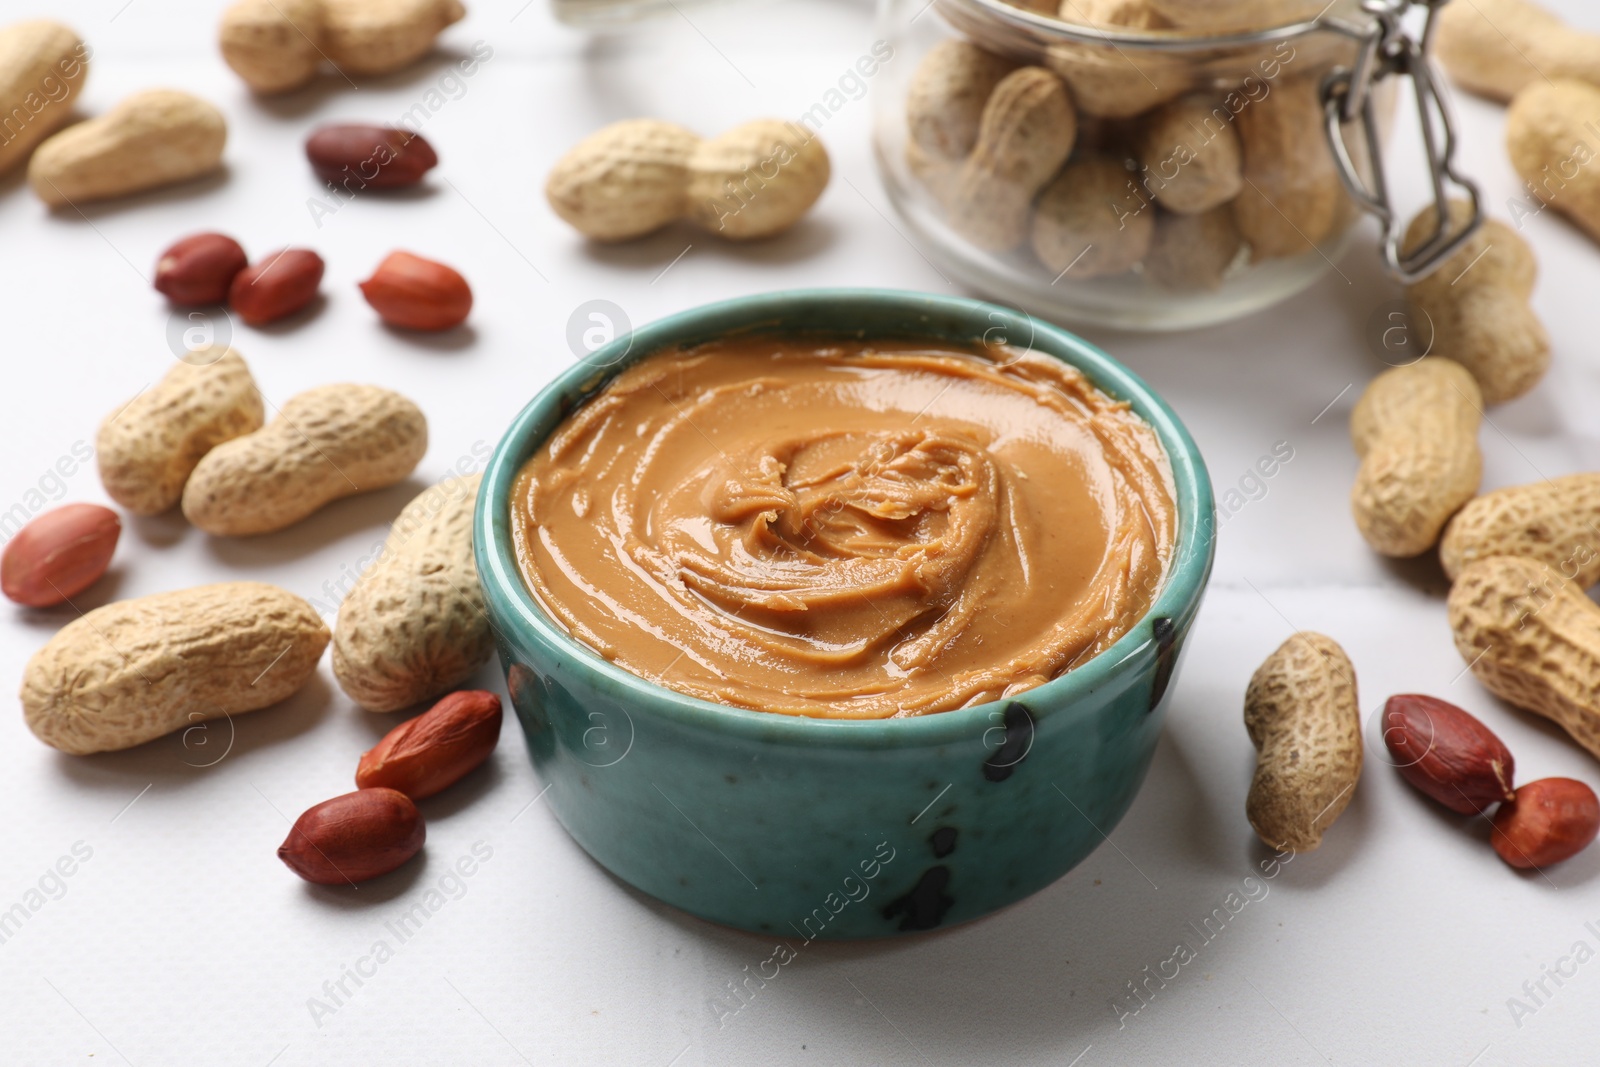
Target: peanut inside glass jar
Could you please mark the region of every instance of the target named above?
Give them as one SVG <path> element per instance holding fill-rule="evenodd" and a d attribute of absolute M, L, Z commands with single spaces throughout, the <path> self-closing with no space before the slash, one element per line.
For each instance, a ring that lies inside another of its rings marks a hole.
<path fill-rule="evenodd" d="M 1059 320 L 1145 329 L 1185 328 L 1232 318 L 1275 303 L 1314 282 L 1338 260 L 1362 211 L 1346 189 L 1326 132 L 1323 83 L 1330 73 L 1355 63 L 1357 40 L 1328 26 L 1354 27 L 1363 17 L 1355 0 L 1058 0 L 1012 4 L 991 0 L 883 0 L 880 10 L 899 64 L 875 82 L 877 157 L 890 197 L 923 252 L 973 288 Z M 1368 171 L 1367 144 L 1347 129 L 1344 143 L 1356 169 Z"/>
<path fill-rule="evenodd" d="M 1152 428 L 1074 369 L 1053 359 L 1002 347 L 968 350 L 933 342 L 788 339 L 754 336 L 653 353 L 620 374 L 560 425 L 521 470 L 512 495 L 512 530 L 519 568 L 539 604 L 577 640 L 634 674 L 693 696 L 761 711 L 837 718 L 888 718 L 955 709 L 1027 691 L 1108 648 L 1145 614 L 1160 588 L 1172 555 L 1176 520 L 1171 467 Z"/>

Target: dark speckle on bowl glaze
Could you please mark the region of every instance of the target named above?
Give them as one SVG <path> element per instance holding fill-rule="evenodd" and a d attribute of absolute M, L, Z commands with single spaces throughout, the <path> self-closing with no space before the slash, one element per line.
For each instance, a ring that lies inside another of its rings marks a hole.
<path fill-rule="evenodd" d="M 519 715 L 525 732 L 531 740 L 533 735 L 547 731 L 550 725 L 544 705 L 543 683 L 536 673 L 520 663 L 513 663 L 507 673 L 508 689 L 513 704 Z"/>
<path fill-rule="evenodd" d="M 906 894 L 890 902 L 883 910 L 883 915 L 887 920 L 903 915 L 898 928 L 903 931 L 932 929 L 940 925 L 945 914 L 955 902 L 954 898 L 943 893 L 950 880 L 950 869 L 943 865 L 936 865 L 925 870 L 915 886 Z"/>
<path fill-rule="evenodd" d="M 1163 615 L 1152 620 L 1152 632 L 1157 643 L 1157 660 L 1153 677 L 1150 701 L 1148 710 L 1153 711 L 1158 706 L 1168 687 L 1176 661 L 1176 643 L 1177 631 L 1173 620 Z"/>
<path fill-rule="evenodd" d="M 1002 714 L 1002 725 L 997 728 L 1003 732 L 1003 739 L 997 749 L 982 763 L 982 775 L 990 782 L 1003 782 L 1010 778 L 1016 767 L 1028 754 L 1033 744 L 1035 721 L 1030 711 L 1020 701 L 1005 704 Z M 994 733 L 994 727 L 985 735 L 986 741 Z"/>
<path fill-rule="evenodd" d="M 930 843 L 935 858 L 944 858 L 954 851 L 957 837 L 957 828 L 948 826 L 938 828 L 930 837 Z"/>

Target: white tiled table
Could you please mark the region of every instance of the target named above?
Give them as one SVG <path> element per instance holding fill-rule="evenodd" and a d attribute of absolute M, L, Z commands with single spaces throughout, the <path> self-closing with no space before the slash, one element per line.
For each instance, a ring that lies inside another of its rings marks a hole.
<path fill-rule="evenodd" d="M 0 943 L 0 1063 L 9 1064 L 706 1064 L 1503 1064 L 1592 1062 L 1600 1045 L 1600 963 L 1586 963 L 1518 1021 L 1506 1004 L 1581 942 L 1600 950 L 1600 850 L 1541 876 L 1510 872 L 1487 847 L 1485 826 L 1463 828 L 1421 800 L 1377 759 L 1324 847 L 1251 884 L 1264 857 L 1241 813 L 1253 756 L 1239 719 L 1248 674 L 1295 626 L 1334 634 L 1353 655 L 1368 712 L 1395 690 L 1433 691 L 1477 708 L 1514 748 L 1523 778 L 1565 774 L 1600 782 L 1597 764 L 1547 725 L 1495 704 L 1467 677 L 1449 639 L 1436 565 L 1384 563 L 1358 539 L 1345 502 L 1355 466 L 1344 423 L 1360 386 L 1379 365 L 1364 331 L 1394 296 L 1366 242 L 1303 299 L 1246 321 L 1177 338 L 1088 333 L 1165 392 L 1201 442 L 1218 489 L 1256 490 L 1224 523 L 1214 578 L 1149 783 L 1111 841 L 1061 882 L 998 917 L 932 936 L 869 945 L 814 945 L 720 1029 L 708 1002 L 772 951 L 765 941 L 688 919 L 620 886 L 577 850 L 545 808 L 513 722 L 487 773 L 432 806 L 426 861 L 357 892 L 318 892 L 288 875 L 273 854 L 289 816 L 347 787 L 355 757 L 384 727 L 346 701 L 327 672 L 288 705 L 209 730 L 90 760 L 64 757 L 35 742 L 16 713 L 0 717 L 0 913 L 21 902 L 29 916 Z M 587 248 L 543 206 L 542 177 L 563 148 L 606 120 L 651 113 L 711 132 L 756 115 L 799 116 L 875 41 L 872 13 L 858 0 L 696 6 L 632 39 L 591 41 L 551 23 L 543 0 L 483 0 L 443 41 L 458 56 L 482 39 L 494 50 L 470 80 L 441 83 L 442 60 L 358 92 L 333 80 L 305 106 L 254 103 L 213 47 L 217 0 L 4 0 L 3 19 L 50 12 L 75 24 L 97 49 L 85 107 L 98 112 L 132 90 L 165 83 L 218 102 L 231 121 L 227 179 L 76 215 L 48 216 L 15 176 L 0 185 L 0 314 L 6 345 L 0 511 L 48 498 L 102 501 L 96 475 L 76 461 L 101 417 L 167 369 L 168 310 L 141 277 L 171 238 L 206 227 L 232 231 L 255 253 L 288 243 L 315 246 L 328 259 L 327 306 L 302 326 L 234 334 L 272 402 L 332 379 L 383 382 L 422 401 L 433 429 L 428 459 L 410 484 L 333 506 L 280 536 L 213 541 L 171 517 L 128 521 L 113 572 L 88 603 L 255 575 L 329 604 L 420 481 L 481 452 L 534 391 L 570 361 L 567 320 L 586 300 L 611 300 L 637 324 L 718 297 L 806 284 L 949 288 L 894 231 L 869 157 L 869 101 L 847 101 L 822 129 L 837 175 L 812 217 L 780 241 L 738 248 L 676 230 L 623 248 Z M 1556 367 L 1533 395 L 1494 411 L 1484 439 L 1489 487 L 1596 467 L 1600 371 L 1592 324 L 1600 251 L 1548 212 L 1526 225 L 1543 263 L 1536 301 L 1556 340 Z M 316 225 L 306 203 L 317 191 L 299 147 L 313 120 L 396 118 L 421 100 L 432 105 L 424 131 L 445 160 L 428 189 L 398 204 L 361 199 Z M 459 265 L 479 295 L 467 343 L 434 344 L 381 330 L 353 286 L 394 246 Z M 1465 159 L 1501 212 L 1517 185 L 1500 147 L 1501 109 L 1465 99 Z M 0 609 L 0 677 L 19 679 L 25 660 L 71 612 L 28 613 Z M 1187 939 L 1197 953 L 1142 1011 L 1119 1018 L 1112 1002 Z M 1294 456 L 1261 490 L 1246 474 L 1275 445 Z M 1253 884 L 1252 897 L 1208 942 L 1194 930 Z M 430 917 L 402 940 L 396 921 L 421 903 Z M 477 854 L 471 878 L 448 879 L 459 858 Z M 1600 28 L 1581 0 L 1562 0 L 1566 12 Z"/>

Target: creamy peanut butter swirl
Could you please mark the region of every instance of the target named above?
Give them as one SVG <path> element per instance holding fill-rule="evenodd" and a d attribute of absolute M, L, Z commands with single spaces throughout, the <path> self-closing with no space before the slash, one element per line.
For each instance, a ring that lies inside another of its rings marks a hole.
<path fill-rule="evenodd" d="M 627 370 L 565 421 L 521 471 L 513 495 L 513 530 L 520 569 L 539 603 L 578 640 L 635 674 L 694 696 L 759 710 L 825 717 L 878 718 L 949 710 L 1028 690 L 1103 651 L 1145 614 L 1163 579 L 1173 545 L 1175 514 L 1170 467 L 1152 428 L 1067 365 L 1001 348 L 989 356 L 912 342 L 808 342 L 747 337 L 654 354 Z"/>

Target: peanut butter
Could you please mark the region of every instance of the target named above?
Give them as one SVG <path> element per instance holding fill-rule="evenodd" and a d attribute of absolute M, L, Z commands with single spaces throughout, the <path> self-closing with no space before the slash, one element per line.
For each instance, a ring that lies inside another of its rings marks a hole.
<path fill-rule="evenodd" d="M 540 605 L 577 640 L 634 674 L 692 696 L 758 710 L 819 717 L 879 718 L 941 712 L 1022 692 L 1070 670 L 1111 645 L 1145 614 L 1164 577 L 1175 537 L 1171 467 L 1152 428 L 1068 365 L 1001 347 L 984 354 L 921 342 L 822 342 L 746 337 L 656 353 L 627 369 L 565 421 L 522 469 L 514 489 L 512 523 L 520 570 Z"/>

